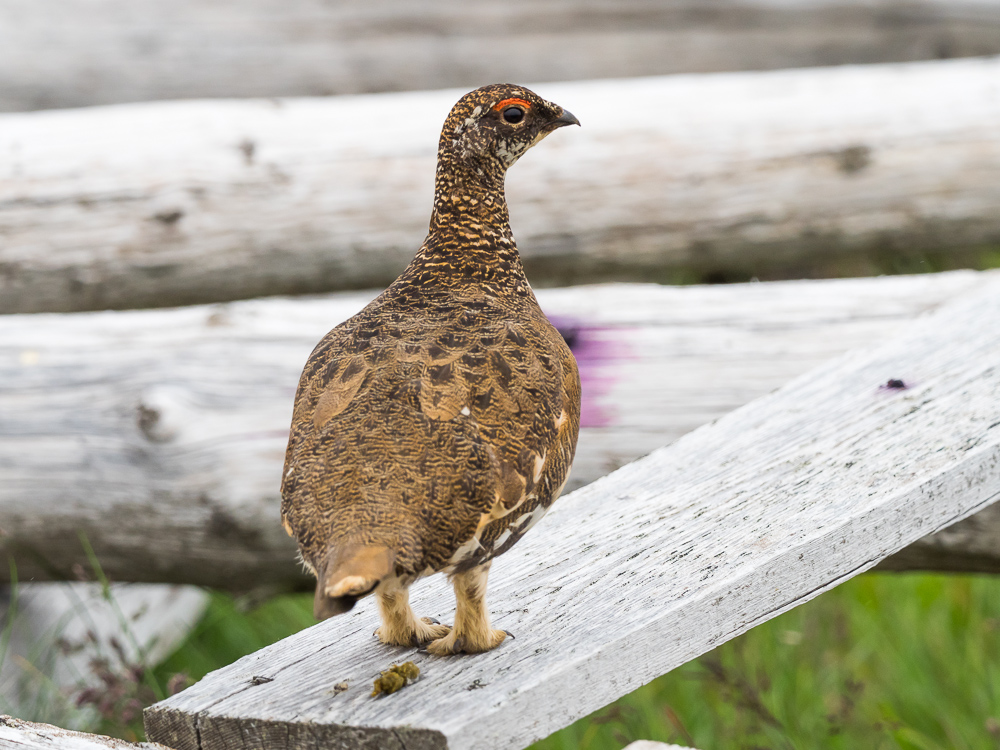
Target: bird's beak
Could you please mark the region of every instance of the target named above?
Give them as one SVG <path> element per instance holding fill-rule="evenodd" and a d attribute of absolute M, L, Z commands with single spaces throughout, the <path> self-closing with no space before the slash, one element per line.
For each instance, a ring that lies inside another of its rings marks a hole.
<path fill-rule="evenodd" d="M 534 146 L 543 139 L 560 127 L 568 125 L 580 125 L 579 120 L 568 110 L 562 109 L 560 117 L 550 121 L 545 125 L 541 127 L 536 136 L 529 146 Z"/>
<path fill-rule="evenodd" d="M 556 128 L 569 125 L 581 125 L 577 117 L 567 110 L 563 109 L 560 117 L 553 121 L 553 128 Z"/>

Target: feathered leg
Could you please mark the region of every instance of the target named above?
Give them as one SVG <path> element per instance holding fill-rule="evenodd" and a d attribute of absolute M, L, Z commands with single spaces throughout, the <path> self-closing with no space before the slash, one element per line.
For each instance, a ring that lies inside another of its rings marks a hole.
<path fill-rule="evenodd" d="M 465 572 L 454 575 L 452 581 L 456 597 L 456 612 L 454 628 L 447 635 L 430 643 L 427 648 L 430 653 L 438 655 L 447 655 L 461 652 L 476 653 L 490 650 L 498 646 L 505 639 L 507 632 L 491 628 L 489 613 L 485 605 L 485 596 L 490 562 Z"/>
<path fill-rule="evenodd" d="M 415 616 L 409 604 L 408 588 L 400 584 L 398 578 L 392 577 L 382 581 L 376 590 L 382 623 L 375 633 L 383 644 L 402 646 L 417 646 L 446 636 L 451 629 L 448 625 L 437 624 L 427 618 L 419 619 Z"/>

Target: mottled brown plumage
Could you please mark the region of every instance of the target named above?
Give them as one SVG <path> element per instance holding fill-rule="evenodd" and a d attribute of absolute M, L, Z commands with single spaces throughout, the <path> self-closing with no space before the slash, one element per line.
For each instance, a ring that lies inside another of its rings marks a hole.
<path fill-rule="evenodd" d="M 526 278 L 510 229 L 503 187 L 506 170 L 530 147 L 561 125 L 579 124 L 571 114 L 522 87 L 500 83 L 464 95 L 451 111 L 441 132 L 430 232 L 415 258 L 397 280 L 361 312 L 332 330 L 316 347 L 305 366 L 296 396 L 282 490 L 285 528 L 298 540 L 303 561 L 317 575 L 316 614 L 320 618 L 348 610 L 357 598 L 377 589 L 383 624 L 377 633 L 383 642 L 401 645 L 429 641 L 432 653 L 487 650 L 501 643 L 505 632 L 491 629 L 484 602 L 487 572 L 491 559 L 509 549 L 555 500 L 565 483 L 575 450 L 580 416 L 580 383 L 576 364 L 567 344 L 541 311 Z M 417 578 L 439 571 L 452 575 L 458 604 L 454 629 L 413 617 L 406 589 Z"/>

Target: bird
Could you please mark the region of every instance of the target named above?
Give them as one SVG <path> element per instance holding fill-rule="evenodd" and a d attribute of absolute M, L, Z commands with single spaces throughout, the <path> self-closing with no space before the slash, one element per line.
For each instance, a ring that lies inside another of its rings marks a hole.
<path fill-rule="evenodd" d="M 485 599 L 490 562 L 508 549 L 543 516 L 564 488 L 574 456 L 579 429 L 581 385 L 576 361 L 564 338 L 543 313 L 528 282 L 510 226 L 504 187 L 506 171 L 530 148 L 560 127 L 581 124 L 573 114 L 520 85 L 490 84 L 462 96 L 448 114 L 439 139 L 433 203 L 427 237 L 401 275 L 359 313 L 332 329 L 317 345 L 306 362 L 296 392 L 281 489 L 283 526 L 297 542 L 302 563 L 316 578 L 314 613 L 318 620 L 349 611 L 358 599 L 375 592 L 381 623 L 375 634 L 384 645 L 421 646 L 434 655 L 486 652 L 500 645 L 510 633 L 492 626 Z M 456 607 L 453 626 L 415 615 L 409 604 L 409 587 L 418 579 L 444 571 L 454 588 Z"/>

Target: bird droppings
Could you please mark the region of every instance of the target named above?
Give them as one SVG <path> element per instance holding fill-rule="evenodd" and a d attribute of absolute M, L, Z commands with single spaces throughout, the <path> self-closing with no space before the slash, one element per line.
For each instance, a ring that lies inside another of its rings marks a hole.
<path fill-rule="evenodd" d="M 416 681 L 420 675 L 420 670 L 412 660 L 399 665 L 392 665 L 389 670 L 384 671 L 375 679 L 371 696 L 376 697 L 383 694 L 388 695 L 394 693 Z"/>
<path fill-rule="evenodd" d="M 342 681 L 335 684 L 331 692 L 332 692 L 335 696 L 347 691 L 349 687 L 348 683 L 346 681 Z"/>

